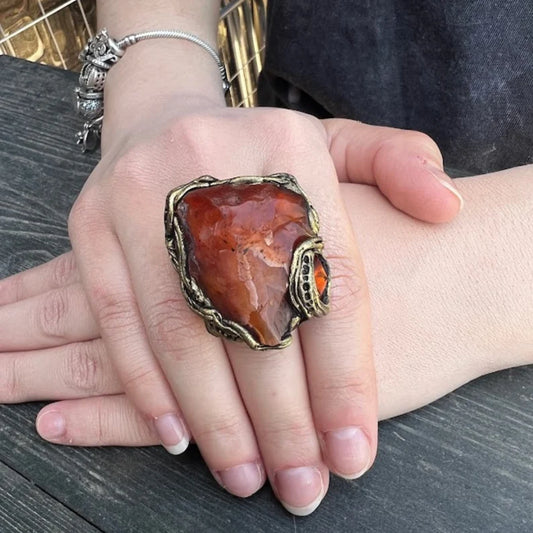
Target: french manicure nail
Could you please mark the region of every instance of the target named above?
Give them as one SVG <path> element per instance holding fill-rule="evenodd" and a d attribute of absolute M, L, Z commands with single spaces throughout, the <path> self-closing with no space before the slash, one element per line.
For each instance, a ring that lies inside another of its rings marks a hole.
<path fill-rule="evenodd" d="M 51 440 L 57 440 L 66 434 L 66 421 L 62 414 L 57 411 L 47 411 L 38 417 L 36 424 L 38 432 L 44 439 Z"/>
<path fill-rule="evenodd" d="M 253 494 L 262 486 L 264 477 L 262 467 L 257 463 L 247 463 L 213 473 L 221 486 L 234 495 L 245 498 Z"/>
<path fill-rule="evenodd" d="M 275 483 L 281 503 L 291 513 L 298 516 L 305 516 L 311 514 L 320 504 L 324 496 L 324 485 L 321 473 L 317 467 L 297 467 L 278 471 L 275 475 Z"/>
<path fill-rule="evenodd" d="M 355 479 L 361 476 L 367 471 L 370 466 L 371 458 L 371 451 L 370 444 L 367 437 L 360 427 L 351 426 L 327 432 L 324 435 L 324 440 L 328 457 L 334 472 L 338 475 L 346 479 Z"/>
<path fill-rule="evenodd" d="M 189 440 L 186 433 L 183 425 L 179 418 L 174 414 L 168 414 L 155 418 L 154 425 L 161 441 L 162 446 L 172 455 L 177 455 L 183 453 L 187 448 L 189 444 Z"/>
<path fill-rule="evenodd" d="M 460 203 L 459 205 L 460 211 L 464 205 L 464 200 L 462 196 L 459 192 L 450 181 L 450 179 L 445 172 L 443 172 L 440 168 L 429 165 L 424 166 L 430 174 L 443 186 L 453 194 L 456 196 Z"/>

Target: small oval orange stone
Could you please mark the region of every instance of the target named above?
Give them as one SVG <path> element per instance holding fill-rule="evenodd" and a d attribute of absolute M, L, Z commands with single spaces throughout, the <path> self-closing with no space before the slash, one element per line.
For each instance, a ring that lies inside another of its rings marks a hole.
<path fill-rule="evenodd" d="M 314 277 L 316 286 L 320 297 L 324 294 L 328 281 L 328 277 L 325 269 L 322 262 L 319 258 L 315 256 L 314 261 Z"/>

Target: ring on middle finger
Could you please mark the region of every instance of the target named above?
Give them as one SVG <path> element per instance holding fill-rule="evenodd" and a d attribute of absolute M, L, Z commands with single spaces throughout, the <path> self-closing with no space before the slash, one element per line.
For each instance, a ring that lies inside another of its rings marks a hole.
<path fill-rule="evenodd" d="M 291 342 L 291 332 L 304 320 L 326 314 L 329 309 L 329 266 L 323 255 L 323 242 L 319 235 L 318 215 L 294 177 L 286 173 L 260 177 L 239 177 L 220 181 L 210 176 L 203 176 L 168 193 L 165 216 L 167 250 L 180 277 L 182 291 L 189 306 L 203 318 L 210 333 L 232 340 L 245 342 L 255 350 L 283 348 Z"/>

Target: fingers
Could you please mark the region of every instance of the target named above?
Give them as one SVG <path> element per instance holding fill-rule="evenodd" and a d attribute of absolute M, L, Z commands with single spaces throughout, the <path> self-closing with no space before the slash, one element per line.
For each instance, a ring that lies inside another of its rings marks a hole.
<path fill-rule="evenodd" d="M 312 321 L 302 325 L 300 331 L 304 349 L 311 402 L 316 426 L 327 463 L 331 471 L 347 479 L 354 479 L 363 475 L 373 463 L 377 448 L 377 398 L 376 381 L 370 335 L 370 315 L 367 289 L 362 267 L 356 257 L 332 253 L 327 256 L 331 269 L 331 308 L 329 314 L 320 319 L 320 326 Z M 325 249 L 333 250 L 334 244 Z"/>
<path fill-rule="evenodd" d="M 79 259 L 80 272 L 105 342 L 129 398 L 147 421 L 151 421 L 161 440 L 173 454 L 188 438 L 184 431 L 181 412 L 216 479 L 231 492 L 240 496 L 247 496 L 256 491 L 265 480 L 253 431 L 234 381 L 230 365 L 221 342 L 207 335 L 202 321 L 188 309 L 180 293 L 177 276 L 172 267 L 164 243 L 160 212 L 132 210 L 128 219 L 118 216 L 113 225 L 121 236 L 120 243 L 103 222 L 97 224 L 91 215 L 90 200 L 85 199 L 86 205 L 79 204 L 73 216 L 71 230 L 75 253 Z M 93 252 L 94 235 L 98 235 L 98 258 Z M 179 435 L 183 439 L 175 444 L 169 442 L 170 437 Z M 152 198 L 148 205 L 159 206 L 158 198 Z"/>
<path fill-rule="evenodd" d="M 324 317 L 303 323 L 299 329 L 304 356 L 310 402 L 316 431 L 321 441 L 324 459 L 332 471 L 346 478 L 354 478 L 363 474 L 373 463 L 377 447 L 377 404 L 375 376 L 371 338 L 370 304 L 363 266 L 347 214 L 344 209 L 333 165 L 323 153 L 318 152 L 299 154 L 302 161 L 285 163 L 287 168 L 292 167 L 302 186 L 318 211 L 320 219 L 320 232 L 325 244 L 325 256 L 329 263 L 331 272 L 330 313 Z"/>
<path fill-rule="evenodd" d="M 64 401 L 46 406 L 38 415 L 36 423 L 36 429 L 41 437 L 53 443 L 76 446 L 145 446 L 154 445 L 160 442 L 159 437 L 153 426 L 138 413 L 124 395 L 117 395 Z"/>
<path fill-rule="evenodd" d="M 173 394 L 153 354 L 145 332 L 131 284 L 129 272 L 120 246 L 115 236 L 110 232 L 101 218 L 91 217 L 91 206 L 76 206 L 69 228 L 74 249 L 80 260 L 80 274 L 103 339 L 125 390 L 133 404 L 147 420 L 154 424 L 162 443 L 169 453 L 176 454 L 183 452 L 188 447 L 189 437 Z M 98 238 L 98 255 L 93 254 L 95 234 Z"/>
<path fill-rule="evenodd" d="M 283 505 L 293 514 L 301 516 L 308 515 L 316 509 L 326 494 L 329 481 L 328 469 L 322 460 L 320 447 L 315 430 L 307 388 L 304 364 L 297 336 L 292 344 L 282 351 L 254 352 L 246 346 L 227 343 L 228 350 L 243 399 L 253 423 L 263 459 L 272 487 Z"/>
<path fill-rule="evenodd" d="M 73 252 L 68 252 L 44 264 L 20 273 L 14 275 L 0 281 L 0 306 L 5 305 L 56 289 L 61 288 L 79 281 L 79 277 L 75 262 Z"/>
<path fill-rule="evenodd" d="M 107 354 L 103 342 L 99 340 L 69 344 L 61 347 L 27 352 L 8 353 L 0 355 L 0 403 L 18 403 L 35 401 L 72 399 L 121 393 L 123 388 Z"/>
<path fill-rule="evenodd" d="M 428 136 L 422 133 L 368 125 L 345 119 L 330 119 L 322 121 L 327 133 L 331 156 L 334 162 L 339 180 L 377 185 L 381 191 L 395 207 L 419 219 L 430 222 L 445 222 L 451 220 L 459 212 L 463 205 L 463 199 L 453 185 L 452 181 L 443 171 L 442 155 L 434 141 Z"/>
<path fill-rule="evenodd" d="M 337 186 L 331 185 L 326 196 L 319 191 L 314 191 L 320 199 L 316 204 L 321 206 L 320 232 L 325 241 L 325 253 L 331 269 L 330 312 L 319 320 L 306 322 L 299 328 L 304 350 L 311 402 L 315 423 L 328 465 L 333 472 L 345 478 L 354 479 L 364 474 L 373 463 L 377 448 L 377 391 L 371 337 L 370 304 L 364 269 L 347 215 L 344 210 L 338 207 L 342 205 Z M 325 170 L 323 180 L 329 174 Z"/>
<path fill-rule="evenodd" d="M 171 264 L 155 220 L 145 226 L 154 229 L 155 235 L 150 235 L 149 229 L 143 237 L 135 237 L 136 246 L 124 245 L 131 269 L 139 304 L 146 326 L 151 345 L 169 381 L 193 436 L 216 480 L 231 493 L 243 497 L 249 496 L 260 488 L 264 482 L 265 476 L 253 429 L 239 394 L 227 356 L 221 341 L 207 334 L 202 320 L 188 308 L 180 292 L 178 278 Z M 121 227 L 124 236 L 128 238 L 128 228 Z"/>
<path fill-rule="evenodd" d="M 93 339 L 99 337 L 99 329 L 91 311 L 82 286 L 78 282 L 61 288 L 56 289 L 9 304 L 0 307 L 0 351 L 8 351 L 31 350 Z"/>

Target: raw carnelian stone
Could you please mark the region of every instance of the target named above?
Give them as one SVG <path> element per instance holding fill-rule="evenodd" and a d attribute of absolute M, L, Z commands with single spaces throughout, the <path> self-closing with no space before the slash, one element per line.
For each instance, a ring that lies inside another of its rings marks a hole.
<path fill-rule="evenodd" d="M 223 183 L 192 190 L 185 194 L 178 206 L 177 213 L 184 236 L 189 276 L 194 278 L 204 293 L 224 318 L 235 322 L 246 328 L 258 342 L 267 346 L 277 346 L 289 332 L 293 311 L 287 297 L 290 268 L 294 249 L 304 240 L 314 235 L 308 220 L 307 203 L 303 197 L 296 193 L 271 183 Z M 315 264 L 315 276 L 323 291 L 325 286 L 323 266 Z"/>

